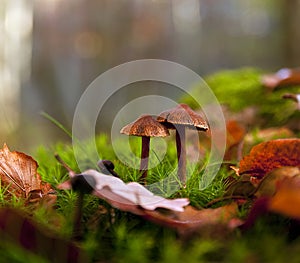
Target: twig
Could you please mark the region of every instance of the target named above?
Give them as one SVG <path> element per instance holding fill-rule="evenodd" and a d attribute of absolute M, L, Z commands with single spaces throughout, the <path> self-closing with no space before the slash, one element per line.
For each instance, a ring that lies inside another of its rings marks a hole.
<path fill-rule="evenodd" d="M 55 154 L 55 157 L 60 164 L 68 171 L 70 177 L 74 177 L 76 174 L 62 159 L 58 154 Z"/>

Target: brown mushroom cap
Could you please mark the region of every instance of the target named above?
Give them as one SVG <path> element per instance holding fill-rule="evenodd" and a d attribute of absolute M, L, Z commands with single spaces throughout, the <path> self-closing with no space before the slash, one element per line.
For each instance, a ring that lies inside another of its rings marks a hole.
<path fill-rule="evenodd" d="M 175 107 L 171 109 L 164 111 L 157 117 L 157 121 L 164 124 L 166 127 L 170 128 L 174 128 L 174 125 L 183 125 L 187 127 L 194 127 L 198 130 L 202 130 L 205 131 L 209 129 L 208 125 L 204 119 L 198 114 L 191 109 L 188 105 L 184 104 L 180 104 Z"/>
<path fill-rule="evenodd" d="M 169 135 L 169 132 L 167 128 L 163 125 L 157 121 L 152 116 L 148 115 L 143 115 L 138 118 L 138 119 L 131 123 L 125 126 L 121 129 L 120 133 L 128 135 L 138 136 L 153 137 L 165 137 Z"/>

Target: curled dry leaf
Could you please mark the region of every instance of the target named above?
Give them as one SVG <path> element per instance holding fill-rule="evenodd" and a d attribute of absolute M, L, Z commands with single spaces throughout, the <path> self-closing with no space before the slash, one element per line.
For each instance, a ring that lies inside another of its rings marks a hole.
<path fill-rule="evenodd" d="M 300 169 L 297 167 L 283 167 L 274 170 L 270 173 L 262 180 L 261 184 L 258 189 L 257 197 L 259 197 L 254 203 L 244 223 L 241 227 L 243 229 L 247 229 L 253 226 L 259 216 L 272 212 L 286 216 L 292 218 L 300 220 Z"/>
<path fill-rule="evenodd" d="M 242 150 L 241 146 L 243 146 L 243 141 L 244 137 L 246 134 L 246 130 L 241 124 L 234 120 L 230 120 L 226 122 L 226 130 L 227 134 L 226 141 L 226 150 L 224 158 L 226 160 L 230 160 L 235 159 L 240 160 L 242 156 Z"/>
<path fill-rule="evenodd" d="M 276 192 L 278 187 L 285 178 L 291 178 L 300 175 L 300 169 L 297 167 L 283 167 L 272 170 L 270 173 L 266 174 L 260 182 L 256 190 L 255 195 L 256 197 L 269 196 L 273 196 Z"/>
<path fill-rule="evenodd" d="M 204 232 L 207 233 L 211 231 L 215 231 L 216 229 L 226 231 L 237 227 L 242 224 L 242 221 L 237 218 L 238 208 L 236 203 L 231 203 L 231 204 L 216 208 L 209 208 L 200 210 L 196 209 L 191 206 L 187 206 L 183 212 L 175 212 L 167 214 L 158 212 L 160 211 L 145 211 L 144 217 L 149 220 L 155 223 L 168 227 L 176 229 L 180 233 L 184 235 L 188 235 L 195 231 L 202 233 Z"/>
<path fill-rule="evenodd" d="M 163 208 L 168 208 L 169 210 L 162 211 L 158 209 L 154 210 L 152 205 L 146 209 L 135 203 L 111 191 L 107 186 L 98 191 L 94 191 L 95 195 L 103 199 L 104 199 L 114 207 L 124 211 L 138 215 L 154 223 L 174 229 L 182 235 L 189 235 L 196 231 L 200 233 L 206 232 L 210 234 L 217 229 L 224 233 L 235 228 L 242 224 L 241 220 L 237 219 L 237 215 L 238 209 L 236 203 L 217 208 L 211 208 L 200 210 L 195 209 L 191 206 L 187 206 L 181 211 L 172 209 L 175 205 L 181 207 L 182 207 L 182 199 L 174 199 L 170 200 L 164 199 L 171 204 Z M 158 202 L 154 207 L 159 208 L 162 207 Z"/>
<path fill-rule="evenodd" d="M 55 203 L 55 196 L 53 195 L 54 191 L 48 183 L 43 183 L 40 176 L 37 172 L 38 164 L 32 157 L 20 152 L 15 151 L 11 152 L 5 143 L 3 147 L 0 151 L 0 170 L 1 182 L 2 186 L 7 187 L 7 191 L 9 194 L 13 194 L 19 197 L 27 199 L 28 202 L 34 202 L 39 200 L 45 197 L 51 203 Z"/>
<path fill-rule="evenodd" d="M 141 185 L 135 182 L 125 183 L 120 179 L 113 176 L 107 175 L 104 174 L 92 169 L 86 171 L 81 174 L 82 175 L 92 176 L 96 183 L 94 189 L 93 194 L 99 197 L 108 201 L 112 205 L 121 210 L 135 212 L 137 212 L 139 207 L 148 210 L 154 210 L 157 208 L 163 208 L 175 211 L 183 211 L 185 206 L 189 205 L 189 200 L 185 198 L 173 199 L 167 199 L 160 196 L 155 195 L 151 192 Z M 61 189 L 66 189 L 70 188 L 70 184 L 65 182 L 57 186 Z"/>
<path fill-rule="evenodd" d="M 195 231 L 210 233 L 215 232 L 216 228 L 224 233 L 242 224 L 242 223 L 237 217 L 238 208 L 236 203 L 213 209 L 211 208 L 198 210 L 189 205 L 189 200 L 185 198 L 171 199 L 167 199 L 155 195 L 137 182 L 125 183 L 120 179 L 113 176 L 106 175 L 94 170 L 90 169 L 79 175 L 75 175 L 73 171 L 69 171 L 71 179 L 59 185 L 58 188 L 63 189 L 70 189 L 72 186 L 72 181 L 76 177 L 87 178 L 93 176 L 94 188 L 92 194 L 102 199 L 106 200 L 109 204 L 118 209 L 138 215 L 148 220 L 161 225 L 175 229 L 182 235 L 189 235 Z M 61 161 L 64 166 L 65 164 Z"/>
<path fill-rule="evenodd" d="M 246 173 L 254 177 L 261 178 L 266 174 L 276 168 L 285 166 L 289 166 L 300 167 L 300 139 L 292 138 L 294 139 L 281 139 L 273 140 L 259 144 L 255 146 L 251 149 L 250 154 L 246 156 L 240 161 L 239 168 L 239 175 L 246 174 Z"/>
<path fill-rule="evenodd" d="M 286 177 L 282 181 L 278 183 L 278 186 L 275 195 L 270 199 L 269 204 L 269 210 L 274 212 L 279 213 L 292 218 L 300 219 L 300 170 L 298 170 L 298 175 L 290 178 Z"/>
<path fill-rule="evenodd" d="M 300 83 L 300 70 L 299 68 L 293 69 L 283 68 L 273 74 L 264 75 L 262 78 L 262 84 L 266 87 L 272 90 L 278 87 L 284 86 L 295 85 L 299 85 Z"/>

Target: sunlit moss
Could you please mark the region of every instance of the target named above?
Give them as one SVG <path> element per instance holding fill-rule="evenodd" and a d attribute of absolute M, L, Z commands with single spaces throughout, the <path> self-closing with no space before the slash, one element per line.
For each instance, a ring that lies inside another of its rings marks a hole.
<path fill-rule="evenodd" d="M 257 119 L 263 118 L 263 126 L 282 125 L 298 114 L 295 109 L 295 103 L 288 100 L 282 99 L 282 95 L 286 93 L 300 93 L 300 86 L 295 86 L 279 88 L 272 92 L 261 85 L 261 78 L 264 73 L 267 73 L 261 70 L 253 68 L 241 68 L 243 69 L 230 70 L 226 70 L 215 73 L 204 78 L 208 85 L 214 93 L 221 104 L 228 106 L 231 111 L 238 112 L 248 107 L 256 107 L 258 110 L 258 114 Z M 201 92 L 201 87 L 196 85 L 191 92 L 191 96 L 186 96 L 182 98 L 182 102 L 186 103 L 194 107 L 199 107 L 192 97 L 199 98 L 202 96 Z"/>

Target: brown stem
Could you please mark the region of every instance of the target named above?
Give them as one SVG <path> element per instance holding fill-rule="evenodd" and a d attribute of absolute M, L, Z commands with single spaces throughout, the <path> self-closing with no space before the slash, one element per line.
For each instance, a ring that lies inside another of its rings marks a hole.
<path fill-rule="evenodd" d="M 78 198 L 76 204 L 74 218 L 74 222 L 72 239 L 75 240 L 80 240 L 82 237 L 82 228 L 81 224 L 82 216 L 83 204 L 84 194 L 81 192 L 79 192 Z"/>
<path fill-rule="evenodd" d="M 141 177 L 144 181 L 147 176 L 148 163 L 149 153 L 150 141 L 150 137 L 143 136 L 142 139 L 142 143 L 141 158 L 140 171 L 143 172 Z"/>
<path fill-rule="evenodd" d="M 182 184 L 183 182 L 184 186 L 186 182 L 186 156 L 185 137 L 185 127 L 180 125 L 177 127 L 176 128 L 176 145 L 177 149 L 178 167 L 178 176 Z"/>
<path fill-rule="evenodd" d="M 72 177 L 76 175 L 76 173 L 66 164 L 58 154 L 55 154 L 55 157 L 60 164 L 68 171 L 70 177 Z"/>

